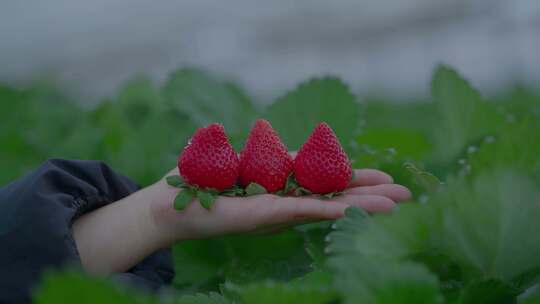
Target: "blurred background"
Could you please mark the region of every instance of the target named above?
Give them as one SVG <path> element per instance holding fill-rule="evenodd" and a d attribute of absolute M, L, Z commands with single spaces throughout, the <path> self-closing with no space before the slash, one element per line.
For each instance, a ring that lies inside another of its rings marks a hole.
<path fill-rule="evenodd" d="M 501 121 L 516 121 L 522 113 L 540 113 L 538 103 L 540 75 L 540 3 L 536 0 L 457 0 L 269 1 L 166 0 L 155 2 L 139 0 L 51 1 L 31 3 L 18 0 L 3 0 L 0 12 L 0 85 L 0 185 L 14 179 L 50 157 L 102 160 L 144 185 L 150 183 L 174 166 L 178 153 L 196 127 L 218 121 L 224 124 L 235 148 L 240 149 L 251 124 L 256 117 L 265 117 L 270 120 L 290 149 L 298 149 L 316 122 L 327 121 L 331 124 L 351 155 L 364 161 L 363 166 L 381 167 L 380 156 L 371 148 L 398 148 L 416 152 L 416 160 L 425 160 L 423 152 L 435 151 L 430 160 L 449 161 L 465 145 L 501 125 Z M 434 68 L 441 62 L 453 67 L 487 100 L 505 104 L 484 108 L 483 100 L 451 71 L 443 67 L 438 77 L 432 78 Z M 327 75 L 337 77 L 313 82 L 294 91 L 298 84 Z M 430 170 L 446 175 L 449 168 L 432 165 Z M 434 78 L 439 78 L 439 89 L 431 89 Z M 470 118 L 473 112 L 483 119 Z M 412 155 L 402 155 L 401 161 Z"/>
<path fill-rule="evenodd" d="M 298 150 L 316 124 L 324 120 L 331 125 L 356 168 L 376 168 L 391 174 L 396 182 L 411 188 L 417 208 L 444 206 L 444 217 L 422 212 L 386 217 L 387 229 L 397 233 L 391 239 L 378 227 L 342 247 L 352 254 L 335 273 L 341 295 L 356 299 L 356 292 L 378 292 L 385 283 L 400 295 L 424 295 L 400 287 L 411 283 L 434 296 L 444 291 L 450 302 L 492 303 L 497 296 L 510 295 L 509 300 L 538 278 L 540 267 L 540 243 L 528 235 L 539 228 L 532 197 L 540 197 L 540 70 L 540 0 L 298 0 L 294 1 L 142 0 L 45 1 L 0 0 L 0 188 L 53 157 L 100 160 L 144 186 L 154 182 L 175 166 L 179 154 L 196 128 L 214 121 L 223 123 L 233 147 L 239 152 L 255 118 L 267 118 L 290 150 Z M 305 294 L 315 299 L 288 303 L 338 303 L 319 296 L 320 286 L 334 298 L 334 290 L 326 288 L 331 279 L 311 271 L 326 270 L 328 224 L 303 226 L 274 236 L 238 236 L 178 243 L 172 250 L 177 270 L 173 285 L 180 293 L 221 291 L 225 282 L 244 284 L 254 300 L 246 303 L 283 303 L 272 296 Z M 430 200 L 441 187 L 440 179 L 453 189 L 430 205 Z M 79 292 L 69 280 L 58 283 L 63 291 Z M 288 282 L 308 276 L 309 289 Z M 499 173 L 510 168 L 528 178 L 517 178 Z M 422 243 L 426 250 L 404 255 L 403 247 L 417 248 Z M 0 208 L 0 219 L 15 213 Z M 426 269 L 436 272 L 441 286 Z M 423 259 L 422 268 L 410 267 Z M 421 286 L 416 280 L 425 272 Z M 252 282 L 267 282 L 253 287 Z M 418 303 L 418 298 L 403 303 Z"/>
<path fill-rule="evenodd" d="M 356 0 L 324 1 L 320 0 L 274 1 L 163 0 L 158 2 L 138 0 L 103 0 L 85 1 L 51 0 L 32 3 L 18 0 L 3 0 L 0 12 L 0 82 L 23 86 L 44 79 L 58 85 L 68 94 L 87 104 L 96 103 L 101 97 L 113 95 L 123 83 L 140 74 L 148 75 L 155 83 L 162 83 L 171 71 L 180 67 L 193 66 L 206 69 L 215 75 L 236 81 L 261 103 L 266 103 L 308 77 L 330 73 L 342 77 L 359 95 L 372 94 L 388 97 L 426 97 L 429 93 L 429 81 L 434 64 L 444 62 L 455 67 L 486 95 L 496 94 L 518 83 L 527 86 L 537 86 L 540 80 L 540 2 L 536 0 Z"/>

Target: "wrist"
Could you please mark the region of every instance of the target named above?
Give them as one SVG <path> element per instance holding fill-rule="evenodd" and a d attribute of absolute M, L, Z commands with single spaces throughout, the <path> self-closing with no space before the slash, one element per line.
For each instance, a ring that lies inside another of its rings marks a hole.
<path fill-rule="evenodd" d="M 151 187 L 147 187 L 136 192 L 127 197 L 84 215 L 75 221 L 73 225 L 73 235 L 83 266 L 88 272 L 96 274 L 106 274 L 126 271 L 149 255 L 160 249 L 168 247 L 170 244 L 157 225 L 152 215 L 150 206 L 155 196 L 159 194 Z"/>
<path fill-rule="evenodd" d="M 147 188 L 148 196 L 149 216 L 158 246 L 161 248 L 166 248 L 171 247 L 175 243 L 183 239 L 187 239 L 182 230 L 177 227 L 180 223 L 179 222 L 178 212 L 173 207 L 173 202 L 180 189 L 168 185 L 165 179 L 160 179 L 160 180 Z"/>

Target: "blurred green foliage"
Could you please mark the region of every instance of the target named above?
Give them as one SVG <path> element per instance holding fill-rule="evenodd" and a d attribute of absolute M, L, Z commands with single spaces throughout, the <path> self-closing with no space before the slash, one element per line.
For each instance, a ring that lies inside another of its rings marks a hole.
<path fill-rule="evenodd" d="M 514 303 L 516 298 L 532 304 L 538 299 L 538 292 L 523 292 L 540 281 L 540 238 L 533 233 L 540 229 L 540 95 L 519 86 L 510 93 L 485 99 L 449 66 L 439 66 L 434 73 L 431 98 L 423 101 L 396 102 L 367 98 L 359 100 L 341 80 L 331 77 L 315 78 L 301 84 L 265 108 L 258 107 L 241 88 L 195 69 L 183 69 L 172 73 L 161 88 L 146 79 L 136 79 L 93 109 L 82 108 L 51 87 L 42 85 L 23 89 L 0 85 L 0 185 L 8 183 L 51 157 L 99 159 L 143 185 L 148 185 L 175 167 L 178 154 L 196 128 L 216 120 L 224 124 L 236 149 L 241 149 L 251 123 L 258 117 L 268 118 L 291 150 L 300 146 L 317 122 L 326 121 L 334 128 L 356 167 L 379 168 L 392 174 L 396 182 L 411 187 L 415 201 L 400 205 L 392 214 L 372 216 L 351 208 L 345 218 L 336 222 L 305 225 L 273 236 L 235 236 L 183 242 L 172 248 L 177 275 L 171 288 L 159 295 L 151 296 L 120 288 L 110 281 L 89 278 L 75 271 L 48 274 L 35 294 L 35 303 L 222 303 Z M 436 175 L 444 184 L 433 188 Z"/>

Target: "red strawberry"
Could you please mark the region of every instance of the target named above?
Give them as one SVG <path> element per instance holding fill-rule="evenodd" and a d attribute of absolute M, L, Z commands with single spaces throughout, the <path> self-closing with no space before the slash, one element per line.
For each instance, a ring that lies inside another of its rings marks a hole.
<path fill-rule="evenodd" d="M 294 171 L 296 180 L 300 186 L 314 193 L 323 194 L 343 191 L 348 185 L 352 176 L 352 168 L 349 160 L 334 132 L 327 124 L 323 122 L 318 125 L 307 140 L 299 150 L 294 161 Z"/>
<path fill-rule="evenodd" d="M 222 125 L 214 123 L 206 127 L 197 130 L 183 151 L 179 158 L 178 167 L 183 178 L 189 184 L 198 186 L 202 188 L 213 188 L 222 191 L 233 186 L 236 182 L 238 177 L 239 160 L 237 155 L 228 141 L 225 131 Z"/>
<path fill-rule="evenodd" d="M 292 170 L 292 158 L 289 154 L 287 149 L 280 139 L 277 133 L 271 126 L 269 122 L 263 119 L 258 119 L 251 130 L 251 131 L 244 148 L 240 155 L 240 182 L 244 187 L 253 182 L 261 185 L 270 193 L 284 188 L 287 178 Z"/>

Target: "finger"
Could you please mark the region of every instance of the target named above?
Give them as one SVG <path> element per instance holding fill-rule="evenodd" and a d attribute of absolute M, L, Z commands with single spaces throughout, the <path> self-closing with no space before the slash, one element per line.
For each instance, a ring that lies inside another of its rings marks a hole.
<path fill-rule="evenodd" d="M 338 202 L 325 201 L 311 197 L 285 197 L 276 201 L 274 207 L 281 211 L 281 217 L 285 219 L 285 222 L 307 221 L 312 220 L 330 220 L 339 218 L 344 216 L 344 212 L 348 205 L 344 203 Z"/>
<path fill-rule="evenodd" d="M 351 182 L 349 187 L 366 186 L 371 186 L 381 184 L 392 184 L 393 180 L 391 176 L 381 171 L 373 169 L 355 169 L 355 178 Z"/>
<path fill-rule="evenodd" d="M 354 195 L 346 194 L 348 195 L 339 196 L 332 199 L 332 201 L 347 204 L 347 205 L 359 207 L 371 213 L 376 213 L 380 212 L 384 213 L 392 211 L 396 204 L 390 199 L 388 197 L 376 195 Z"/>
<path fill-rule="evenodd" d="M 401 185 L 395 184 L 379 184 L 381 185 L 369 186 L 355 187 L 345 190 L 345 194 L 360 195 L 375 195 L 384 196 L 389 198 L 395 202 L 405 201 L 411 199 L 411 193 L 409 189 Z"/>

